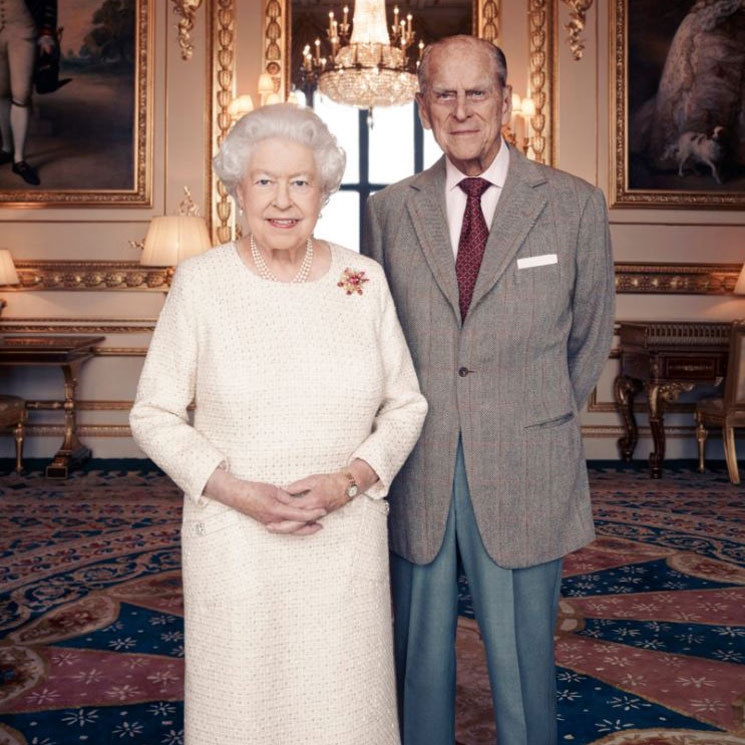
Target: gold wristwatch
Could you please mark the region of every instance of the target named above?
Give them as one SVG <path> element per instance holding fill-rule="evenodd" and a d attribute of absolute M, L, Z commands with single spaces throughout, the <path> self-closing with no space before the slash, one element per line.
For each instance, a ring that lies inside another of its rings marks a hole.
<path fill-rule="evenodd" d="M 359 488 L 356 480 L 350 470 L 346 469 L 342 469 L 341 473 L 347 478 L 348 482 L 346 490 L 346 495 L 350 501 L 359 494 Z"/>

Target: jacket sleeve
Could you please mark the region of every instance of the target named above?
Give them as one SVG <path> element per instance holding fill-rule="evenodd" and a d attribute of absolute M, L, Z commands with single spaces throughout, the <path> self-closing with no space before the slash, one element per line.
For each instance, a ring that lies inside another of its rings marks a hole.
<path fill-rule="evenodd" d="M 365 214 L 363 237 L 361 249 L 361 253 L 373 259 L 380 264 L 384 266 L 382 234 L 378 216 L 376 210 L 376 203 L 373 196 L 367 199 Z"/>
<path fill-rule="evenodd" d="M 196 389 L 198 358 L 198 322 L 195 306 L 195 299 L 189 292 L 183 269 L 178 269 L 154 332 L 142 371 L 134 404 L 129 417 L 133 437 L 142 450 L 195 502 L 200 502 L 205 484 L 216 468 L 227 461 L 225 457 L 190 423 L 188 408 L 194 398 Z"/>
<path fill-rule="evenodd" d="M 576 259 L 577 264 L 572 306 L 573 319 L 568 344 L 569 371 L 577 407 L 581 409 L 600 376 L 608 357 L 613 335 L 615 315 L 615 291 L 614 268 L 606 204 L 602 191 L 596 188 L 585 203 L 581 216 Z"/>
<path fill-rule="evenodd" d="M 372 498 L 384 498 L 388 493 L 391 483 L 414 447 L 420 435 L 428 408 L 426 400 L 421 393 L 411 356 L 398 320 L 393 299 L 382 271 L 379 275 L 383 291 L 377 339 L 383 363 L 384 391 L 381 404 L 375 417 L 370 435 L 351 456 L 350 461 L 359 458 L 367 462 L 377 473 L 379 480 L 365 493 Z"/>

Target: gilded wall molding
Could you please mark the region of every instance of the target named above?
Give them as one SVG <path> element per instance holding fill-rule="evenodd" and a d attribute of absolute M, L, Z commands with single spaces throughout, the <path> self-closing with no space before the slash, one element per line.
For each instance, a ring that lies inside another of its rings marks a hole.
<path fill-rule="evenodd" d="M 626 433 L 621 425 L 583 425 L 581 428 L 582 436 L 589 439 L 600 438 L 611 438 L 616 439 Z M 665 435 L 666 439 L 685 439 L 695 436 L 695 426 L 671 426 L 665 423 Z M 639 438 L 650 439 L 653 437 L 650 427 L 639 427 Z M 622 463 L 621 459 L 617 458 L 620 465 Z"/>
<path fill-rule="evenodd" d="M 177 27 L 178 31 L 178 41 L 181 52 L 182 60 L 187 61 L 193 57 L 194 46 L 191 39 L 191 32 L 194 27 L 194 19 L 197 12 L 202 3 L 202 0 L 172 0 L 173 8 L 174 13 L 180 17 Z"/>
<path fill-rule="evenodd" d="M 75 400 L 75 411 L 129 411 L 135 402 L 131 400 Z M 53 410 L 64 410 L 64 401 L 52 400 L 30 400 L 26 402 L 27 409 Z"/>
<path fill-rule="evenodd" d="M 723 295 L 732 293 L 741 269 L 741 264 L 684 264 L 678 265 L 658 263 L 639 264 L 623 263 L 615 263 L 615 284 L 617 293 L 652 294 L 680 294 Z"/>
<path fill-rule="evenodd" d="M 76 429 L 79 436 L 84 437 L 131 438 L 132 436 L 129 426 L 116 424 L 82 425 L 78 424 Z M 37 437 L 52 437 L 56 438 L 63 437 L 65 433 L 64 425 L 34 424 L 28 424 L 25 429 L 27 435 Z"/>
<path fill-rule="evenodd" d="M 172 272 L 167 268 L 143 266 L 136 262 L 61 261 L 17 261 L 16 266 L 21 284 L 1 287 L 3 292 L 70 290 L 79 291 L 149 291 L 168 292 Z M 654 263 L 639 264 L 620 262 L 615 267 L 615 280 L 616 292 L 624 294 L 679 294 L 724 295 L 732 293 L 741 269 L 741 264 L 677 264 Z M 232 236 L 231 219 L 219 225 L 216 240 L 221 243 L 230 240 Z M 226 194 L 228 218 L 232 209 L 229 198 Z"/>
<path fill-rule="evenodd" d="M 555 101 L 556 77 L 555 29 L 557 9 L 556 0 L 528 0 L 529 73 L 531 97 L 535 105 L 536 114 L 529 119 L 532 131 L 531 144 L 534 160 L 540 163 L 553 164 L 556 158 L 554 129 L 556 121 Z"/>
<path fill-rule="evenodd" d="M 0 333 L 43 333 L 80 334 L 131 334 L 152 333 L 155 327 L 155 319 L 109 319 L 43 318 L 0 318 Z M 143 325 L 134 325 L 138 323 Z"/>
<path fill-rule="evenodd" d="M 129 426 L 116 424 L 83 425 L 78 424 L 77 431 L 80 437 L 132 438 Z M 616 439 L 623 434 L 623 427 L 613 425 L 583 425 L 581 429 L 582 436 L 587 439 Z M 27 435 L 38 437 L 64 437 L 64 425 L 29 424 L 26 429 Z M 683 439 L 693 437 L 695 433 L 695 427 L 677 426 L 665 426 L 666 439 Z M 639 427 L 639 439 L 648 439 L 652 437 L 651 430 L 647 427 Z M 713 438 L 718 437 L 717 433 L 712 432 L 709 436 Z"/>
<path fill-rule="evenodd" d="M 83 290 L 106 291 L 116 290 L 147 291 L 168 291 L 170 280 L 168 268 L 143 266 L 136 262 L 98 261 L 70 261 L 66 260 L 44 261 L 21 261 L 15 263 L 20 281 L 19 285 L 3 286 L 3 293 L 18 291 L 41 290 Z"/>
<path fill-rule="evenodd" d="M 563 27 L 568 33 L 568 41 L 574 60 L 578 61 L 582 58 L 585 47 L 585 42 L 582 35 L 585 29 L 587 12 L 591 7 L 593 0 L 564 0 L 570 11 L 570 22 Z"/>
<path fill-rule="evenodd" d="M 290 23 L 288 0 L 264 0 L 263 24 L 264 28 L 264 46 L 262 60 L 262 70 L 271 76 L 275 92 L 282 92 L 285 99 L 289 93 L 290 79 L 288 72 L 290 62 L 290 48 L 288 44 Z"/>
<path fill-rule="evenodd" d="M 476 35 L 495 44 L 498 44 L 501 30 L 500 24 L 501 20 L 501 8 L 499 0 L 483 0 L 480 2 L 476 3 Z"/>
<path fill-rule="evenodd" d="M 210 116 L 206 163 L 206 182 L 209 186 L 206 204 L 210 205 L 208 218 L 213 242 L 220 244 L 230 241 L 233 236 L 235 224 L 235 209 L 228 192 L 216 176 L 212 168 L 212 158 L 222 143 L 232 124 L 228 108 L 235 95 L 235 0 L 212 0 L 208 17 L 208 36 L 210 47 L 210 67 L 208 93 L 208 108 Z"/>

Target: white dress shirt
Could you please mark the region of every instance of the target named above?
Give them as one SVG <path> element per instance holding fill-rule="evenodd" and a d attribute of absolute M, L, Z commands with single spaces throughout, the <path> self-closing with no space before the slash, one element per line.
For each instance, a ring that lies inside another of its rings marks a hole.
<path fill-rule="evenodd" d="M 464 174 L 446 157 L 446 206 L 449 231 L 453 253 L 457 257 L 458 247 L 467 199 L 466 194 L 458 185 L 461 180 L 468 177 Z M 509 150 L 503 138 L 498 153 L 488 168 L 478 176 L 490 182 L 491 186 L 481 195 L 481 208 L 487 224 L 490 229 L 496 207 L 504 186 L 509 167 Z"/>

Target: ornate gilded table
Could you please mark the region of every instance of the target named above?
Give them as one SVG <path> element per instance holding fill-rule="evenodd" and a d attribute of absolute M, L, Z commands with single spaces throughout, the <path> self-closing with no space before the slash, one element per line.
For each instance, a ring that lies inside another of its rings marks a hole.
<path fill-rule="evenodd" d="M 99 336 L 33 335 L 26 336 L 4 335 L 0 341 L 0 366 L 56 366 L 61 368 L 64 376 L 64 402 L 28 402 L 27 408 L 64 410 L 65 420 L 64 438 L 61 446 L 46 469 L 46 476 L 52 478 L 67 478 L 69 471 L 91 455 L 91 451 L 81 443 L 77 436 L 75 392 L 80 369 L 85 362 L 94 356 L 95 346 L 103 341 L 106 337 Z"/>
<path fill-rule="evenodd" d="M 614 385 L 615 401 L 623 419 L 625 433 L 617 442 L 623 460 L 630 461 L 638 440 L 638 432 L 633 409 L 634 397 L 641 389 L 647 393 L 649 421 L 655 448 L 649 457 L 650 477 L 660 478 L 665 453 L 664 404 L 676 401 L 682 391 L 690 391 L 698 384 L 718 384 L 725 376 L 727 363 L 730 323 L 675 322 L 646 322 L 620 323 L 619 344 L 621 368 Z"/>

